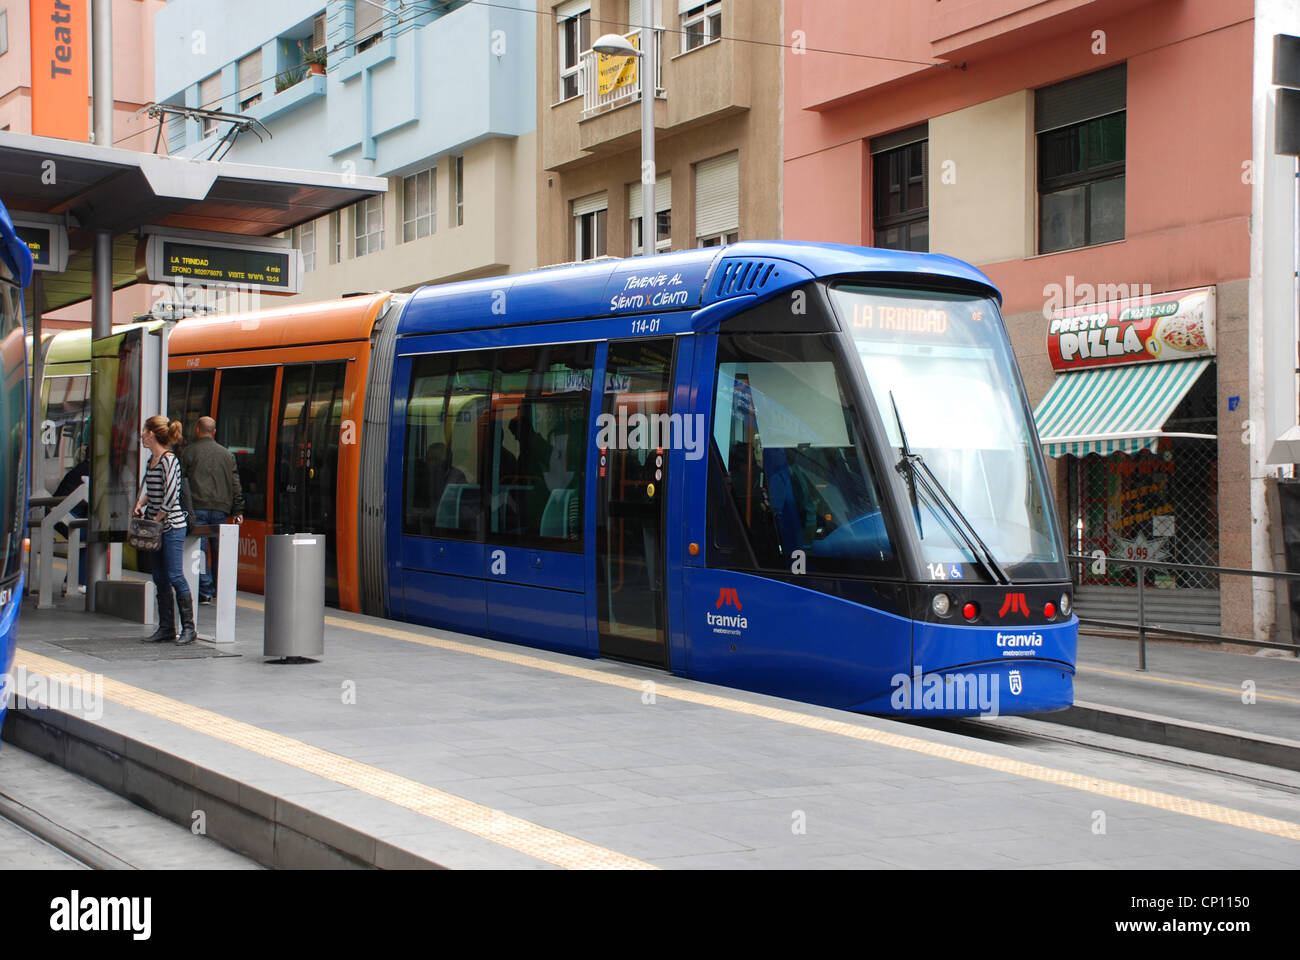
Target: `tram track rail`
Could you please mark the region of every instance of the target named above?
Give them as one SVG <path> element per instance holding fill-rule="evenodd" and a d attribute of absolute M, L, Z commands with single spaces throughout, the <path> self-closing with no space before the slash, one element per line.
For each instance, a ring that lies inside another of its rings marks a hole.
<path fill-rule="evenodd" d="M 915 721 L 918 725 L 968 736 L 988 742 L 1020 746 L 1049 743 L 1088 749 L 1181 769 L 1225 777 L 1244 783 L 1281 790 L 1300 796 L 1300 774 L 1287 769 L 1171 746 L 1024 717 L 999 717 L 991 719 L 971 718 Z"/>
<path fill-rule="evenodd" d="M 136 870 L 135 866 L 100 846 L 84 835 L 61 824 L 35 809 L 0 791 L 0 818 L 6 821 L 74 862 L 92 870 L 110 871 L 119 870 Z"/>

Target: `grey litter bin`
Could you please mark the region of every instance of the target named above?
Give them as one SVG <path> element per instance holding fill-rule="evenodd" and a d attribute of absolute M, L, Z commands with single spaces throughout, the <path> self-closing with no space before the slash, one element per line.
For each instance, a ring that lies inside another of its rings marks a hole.
<path fill-rule="evenodd" d="M 265 574 L 264 656 L 286 658 L 318 657 L 323 655 L 325 576 L 325 536 L 320 534 L 290 534 L 266 536 Z"/>

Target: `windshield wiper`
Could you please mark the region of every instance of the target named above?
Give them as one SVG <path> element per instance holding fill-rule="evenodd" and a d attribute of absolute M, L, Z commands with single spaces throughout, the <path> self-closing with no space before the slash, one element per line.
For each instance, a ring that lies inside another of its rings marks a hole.
<path fill-rule="evenodd" d="M 923 539 L 924 535 L 918 500 L 914 473 L 909 470 L 907 474 L 907 480 L 911 504 L 913 508 L 919 534 Z M 898 426 L 903 454 L 903 460 L 900 460 L 900 466 L 912 456 L 894 396 L 890 390 L 890 397 L 897 426 Z"/>
<path fill-rule="evenodd" d="M 960 535 L 976 562 L 985 567 L 986 571 L 995 582 L 1002 584 L 1010 584 L 1011 580 L 993 555 L 990 549 L 919 453 L 912 453 L 908 446 L 896 402 L 891 390 L 890 397 L 896 422 L 899 428 L 903 454 L 897 466 L 900 470 L 907 469 L 913 509 L 917 511 L 918 531 L 920 531 L 920 520 L 916 489 L 918 482 L 926 494 L 928 500 L 942 512 L 951 526 Z"/>

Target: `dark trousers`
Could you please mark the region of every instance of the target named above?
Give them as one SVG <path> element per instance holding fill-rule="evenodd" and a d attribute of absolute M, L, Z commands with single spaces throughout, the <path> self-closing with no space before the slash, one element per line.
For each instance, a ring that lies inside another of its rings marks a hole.
<path fill-rule="evenodd" d="M 199 579 L 199 593 L 201 597 L 211 597 L 215 595 L 217 566 L 219 555 L 219 539 L 215 537 L 203 538 L 202 545 L 206 565 L 201 569 Z M 215 526 L 225 523 L 229 516 L 224 511 L 195 509 L 194 513 L 198 524 Z"/>

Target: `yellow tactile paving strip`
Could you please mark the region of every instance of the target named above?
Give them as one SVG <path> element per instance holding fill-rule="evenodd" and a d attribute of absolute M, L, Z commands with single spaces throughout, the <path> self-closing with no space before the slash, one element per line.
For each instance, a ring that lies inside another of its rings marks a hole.
<path fill-rule="evenodd" d="M 654 680 L 654 695 L 837 735 L 1073 789 L 1105 797 L 1300 842 L 1300 824 L 1134 786 L 875 729 L 853 723 L 701 692 Z M 608 671 L 545 659 L 527 654 L 489 648 L 402 629 L 326 615 L 326 625 L 499 661 L 640 692 L 644 689 L 645 680 Z M 250 609 L 263 609 L 259 602 L 240 598 L 239 604 Z"/>
<path fill-rule="evenodd" d="M 1120 677 L 1148 682 L 1155 682 L 1225 693 L 1239 698 L 1243 692 L 1240 686 L 1236 688 L 1128 671 L 1088 666 L 1077 666 L 1076 671 Z M 1256 692 L 1252 695 L 1258 699 L 1289 703 L 1300 704 L 1300 698 Z"/>
<path fill-rule="evenodd" d="M 104 676 L 102 694 L 105 699 L 245 749 L 394 804 L 543 861 L 568 869 L 656 869 L 644 862 L 377 768 L 275 733 Z M 46 676 L 55 676 L 77 688 L 82 669 L 20 649 L 16 652 L 15 667 Z"/>

